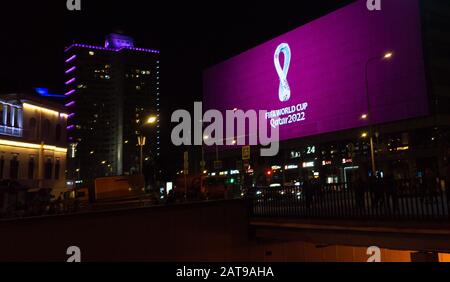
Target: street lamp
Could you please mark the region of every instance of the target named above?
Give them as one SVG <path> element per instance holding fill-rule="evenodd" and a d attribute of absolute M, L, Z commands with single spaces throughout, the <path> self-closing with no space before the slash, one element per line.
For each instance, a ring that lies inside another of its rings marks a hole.
<path fill-rule="evenodd" d="M 138 135 L 138 145 L 140 148 L 140 163 L 139 172 L 141 176 L 143 173 L 143 147 L 145 146 L 146 142 L 146 138 L 147 137 L 143 136 L 142 131 L 139 137 Z M 153 116 L 150 116 L 142 126 L 147 125 L 151 125 L 157 122 L 157 117 Z"/>
<path fill-rule="evenodd" d="M 393 57 L 393 53 L 392 52 L 388 52 L 384 54 L 383 58 L 386 59 L 391 59 Z"/>
<path fill-rule="evenodd" d="M 157 121 L 157 117 L 153 116 L 150 116 L 147 120 L 146 124 L 153 124 Z"/>
<path fill-rule="evenodd" d="M 360 117 L 365 120 L 368 120 L 369 126 L 370 147 L 371 153 L 371 159 L 372 175 L 375 175 L 376 171 L 375 155 L 374 150 L 373 131 L 372 127 L 371 114 L 371 104 L 369 91 L 368 68 L 370 64 L 371 63 L 380 60 L 389 60 L 394 56 L 393 52 L 386 52 L 382 57 L 378 56 L 368 59 L 365 65 L 365 79 L 367 106 L 367 113 L 364 114 Z M 362 137 L 364 138 L 368 136 L 367 135 Z"/>

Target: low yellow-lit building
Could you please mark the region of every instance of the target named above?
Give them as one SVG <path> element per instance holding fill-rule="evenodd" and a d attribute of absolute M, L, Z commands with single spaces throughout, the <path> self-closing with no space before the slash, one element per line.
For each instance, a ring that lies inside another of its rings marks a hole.
<path fill-rule="evenodd" d="M 30 189 L 45 188 L 52 188 L 52 195 L 57 195 L 61 192 L 66 191 L 66 183 L 65 178 L 67 145 L 66 138 L 67 114 L 62 111 L 62 107 L 55 103 L 28 96 L 15 94 L 0 95 L 0 180 L 4 183 L 17 182 Z"/>

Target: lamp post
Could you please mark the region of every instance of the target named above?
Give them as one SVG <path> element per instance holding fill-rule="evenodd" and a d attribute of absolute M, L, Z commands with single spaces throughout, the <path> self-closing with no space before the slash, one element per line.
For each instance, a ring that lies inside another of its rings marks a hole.
<path fill-rule="evenodd" d="M 216 164 L 219 160 L 218 146 L 216 142 L 215 144 L 215 162 Z M 202 163 L 205 163 L 204 154 L 204 148 L 202 143 Z M 210 139 L 210 136 L 206 135 L 204 135 L 203 138 L 204 142 L 205 141 Z"/>
<path fill-rule="evenodd" d="M 219 163 L 220 159 L 219 158 L 219 148 L 218 141 L 223 141 L 224 143 L 222 144 L 226 145 L 228 140 L 232 140 L 230 139 L 225 138 L 223 139 L 216 140 L 215 145 L 215 162 L 218 163 Z M 202 144 L 202 163 L 204 163 L 205 162 L 204 157 L 204 149 Z M 206 135 L 204 136 L 203 137 L 204 142 L 205 141 L 209 139 L 211 137 Z M 236 145 L 237 144 L 237 140 L 233 138 L 232 141 L 232 145 Z"/>
<path fill-rule="evenodd" d="M 139 136 L 138 137 L 138 144 L 140 148 L 140 157 L 139 174 L 142 175 L 143 173 L 143 147 L 145 146 L 146 142 L 146 137 L 142 135 L 141 135 Z"/>
<path fill-rule="evenodd" d="M 202 155 L 201 166 L 202 174 L 204 170 L 205 172 L 206 167 L 205 156 L 204 148 L 204 145 L 203 142 L 201 147 L 202 151 Z M 204 141 L 209 139 L 209 136 L 205 135 L 204 137 L 203 135 L 203 139 Z"/>
<path fill-rule="evenodd" d="M 370 98 L 369 87 L 368 70 L 370 63 L 380 60 L 389 60 L 393 57 L 393 53 L 391 52 L 387 52 L 381 57 L 378 56 L 368 59 L 365 65 L 365 89 L 367 104 L 367 113 L 362 115 L 361 118 L 367 120 L 368 120 L 369 126 L 369 136 L 370 140 L 371 160 L 371 165 L 372 175 L 376 175 L 376 167 L 374 147 L 373 132 L 372 126 L 371 111 L 371 103 Z M 367 134 L 363 134 L 363 138 L 367 136 Z"/>
<path fill-rule="evenodd" d="M 145 146 L 146 142 L 146 137 L 141 133 L 139 137 L 138 135 L 138 145 L 140 148 L 140 159 L 139 174 L 142 175 L 143 175 L 143 147 Z M 150 116 L 142 126 L 146 125 L 150 125 L 154 124 L 157 120 L 158 119 L 154 116 Z"/>

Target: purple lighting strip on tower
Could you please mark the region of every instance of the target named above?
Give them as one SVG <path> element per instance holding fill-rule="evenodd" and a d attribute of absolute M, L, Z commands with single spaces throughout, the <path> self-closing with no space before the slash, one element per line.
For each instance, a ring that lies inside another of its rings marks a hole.
<path fill-rule="evenodd" d="M 65 74 L 68 74 L 74 71 L 76 68 L 74 65 L 73 67 L 72 67 L 65 72 Z"/>
<path fill-rule="evenodd" d="M 78 56 L 74 55 L 72 56 L 65 61 L 67 63 L 68 63 L 74 60 L 74 59 Z"/>
<path fill-rule="evenodd" d="M 67 130 L 71 130 L 75 128 L 75 126 L 73 125 L 69 125 L 71 126 L 67 126 L 66 130 L 67 128 Z"/>
<path fill-rule="evenodd" d="M 125 47 L 117 48 L 119 49 L 112 48 L 108 48 L 97 46 L 90 45 L 84 44 L 72 44 L 72 45 L 66 48 L 65 51 L 66 52 L 67 52 L 73 48 L 76 47 L 92 49 L 99 50 L 107 51 L 118 52 L 122 51 L 124 49 L 128 49 L 128 50 L 144 52 L 150 53 L 154 53 L 158 54 L 161 52 L 158 50 L 149 49 L 143 48 Z"/>
<path fill-rule="evenodd" d="M 65 81 L 65 85 L 68 85 L 74 82 L 75 82 L 76 78 L 73 78 L 71 79 L 66 82 Z"/>
<path fill-rule="evenodd" d="M 72 101 L 68 103 L 64 106 L 66 107 L 70 107 L 75 105 L 75 101 Z"/>
<path fill-rule="evenodd" d="M 75 113 L 72 113 L 68 115 L 68 119 L 73 118 L 75 115 Z"/>
<path fill-rule="evenodd" d="M 69 96 L 75 93 L 76 91 L 77 90 L 73 89 L 64 94 L 65 96 Z"/>

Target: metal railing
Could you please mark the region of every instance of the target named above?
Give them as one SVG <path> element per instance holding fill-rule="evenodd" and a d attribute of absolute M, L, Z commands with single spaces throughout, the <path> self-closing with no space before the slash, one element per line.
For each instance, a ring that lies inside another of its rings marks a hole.
<path fill-rule="evenodd" d="M 251 203 L 250 208 L 251 217 L 282 217 L 301 218 L 348 219 L 429 220 L 450 219 L 450 191 L 434 184 L 428 185 L 421 181 L 413 180 L 405 180 L 388 183 L 384 182 L 368 183 L 356 183 L 330 184 L 323 185 L 317 184 L 312 184 L 294 187 L 266 188 L 252 188 L 248 194 Z"/>

